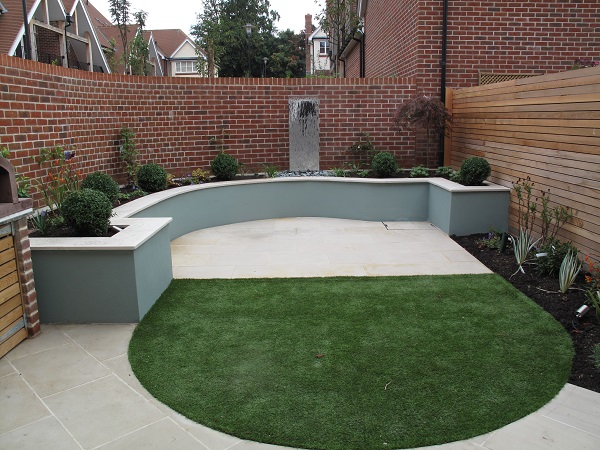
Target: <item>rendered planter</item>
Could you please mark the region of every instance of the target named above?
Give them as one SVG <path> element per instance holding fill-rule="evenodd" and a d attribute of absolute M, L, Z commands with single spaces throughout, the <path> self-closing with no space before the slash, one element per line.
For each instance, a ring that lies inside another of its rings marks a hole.
<path fill-rule="evenodd" d="M 30 238 L 41 322 L 47 323 L 136 322 L 140 320 L 172 280 L 170 241 L 189 232 L 210 227 L 255 220 L 291 217 L 325 217 L 375 221 L 428 221 L 448 234 L 462 235 L 489 231 L 491 226 L 500 231 L 507 231 L 510 189 L 494 185 L 467 187 L 439 178 L 415 179 L 387 179 L 383 180 L 313 177 L 307 178 L 281 178 L 226 182 L 187 186 L 160 192 L 138 199 L 115 209 L 114 225 L 128 226 L 112 238 Z"/>
<path fill-rule="evenodd" d="M 112 223 L 127 227 L 113 237 L 63 238 L 30 238 L 40 317 L 41 323 L 132 323 L 140 320 L 167 287 L 172 279 L 172 267 L 168 226 L 172 219 L 165 218 L 149 219 L 120 219 Z"/>

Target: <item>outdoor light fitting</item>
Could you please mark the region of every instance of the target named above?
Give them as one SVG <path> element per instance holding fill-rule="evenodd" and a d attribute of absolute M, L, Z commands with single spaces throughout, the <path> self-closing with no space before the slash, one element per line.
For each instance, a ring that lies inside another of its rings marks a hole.
<path fill-rule="evenodd" d="M 590 311 L 591 308 L 587 305 L 583 304 L 576 312 L 576 314 L 575 314 L 577 318 L 581 318 Z"/>
<path fill-rule="evenodd" d="M 1 2 L 0 5 L 0 14 L 3 14 L 8 12 L 4 6 L 3 6 Z"/>
<path fill-rule="evenodd" d="M 245 25 L 245 29 L 248 36 L 250 36 L 252 32 L 252 28 L 254 28 L 254 26 L 252 24 L 248 23 Z"/>

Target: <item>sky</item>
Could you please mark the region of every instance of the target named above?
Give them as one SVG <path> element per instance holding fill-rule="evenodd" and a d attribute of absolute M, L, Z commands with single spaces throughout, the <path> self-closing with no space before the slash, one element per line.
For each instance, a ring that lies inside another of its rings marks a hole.
<path fill-rule="evenodd" d="M 202 2 L 198 0 L 130 0 L 131 10 L 136 11 L 142 9 L 148 13 L 146 28 L 151 29 L 180 29 L 189 34 L 191 26 L 196 23 L 196 14 L 202 10 Z M 313 23 L 316 23 L 316 16 L 322 9 L 315 0 L 269 0 L 271 10 L 277 11 L 281 17 L 276 26 L 278 30 L 290 29 L 297 33 L 304 29 L 305 15 L 309 13 L 313 15 Z M 89 0 L 104 16 L 110 19 L 108 0 Z"/>

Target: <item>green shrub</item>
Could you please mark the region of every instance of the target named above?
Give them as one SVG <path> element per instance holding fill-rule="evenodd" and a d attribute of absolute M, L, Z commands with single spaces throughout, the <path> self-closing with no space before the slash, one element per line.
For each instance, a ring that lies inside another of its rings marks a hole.
<path fill-rule="evenodd" d="M 137 181 L 139 186 L 143 191 L 150 192 L 157 192 L 166 189 L 168 175 L 162 166 L 154 163 L 150 163 L 140 167 L 137 173 Z"/>
<path fill-rule="evenodd" d="M 373 171 L 377 177 L 381 178 L 385 178 L 390 177 L 394 175 L 399 171 L 399 167 L 395 158 L 391 153 L 387 152 L 380 152 L 374 155 L 371 166 Z"/>
<path fill-rule="evenodd" d="M 223 181 L 227 181 L 232 179 L 236 176 L 238 169 L 238 163 L 237 159 L 230 155 L 224 152 L 220 152 L 211 163 L 211 169 L 213 173 L 217 179 Z"/>
<path fill-rule="evenodd" d="M 461 175 L 460 171 L 455 171 L 450 174 L 449 180 L 457 183 L 461 183 L 462 182 Z"/>
<path fill-rule="evenodd" d="M 116 202 L 119 192 L 119 186 L 108 174 L 101 172 L 94 172 L 86 177 L 81 184 L 81 188 L 86 188 L 99 191 L 105 194 L 112 204 Z"/>
<path fill-rule="evenodd" d="M 409 177 L 414 178 L 419 178 L 428 177 L 429 175 L 429 171 L 426 167 L 422 165 L 419 165 L 414 167 L 410 170 Z"/>
<path fill-rule="evenodd" d="M 465 159 L 461 165 L 460 174 L 462 184 L 469 186 L 477 186 L 482 185 L 484 180 L 491 174 L 491 168 L 488 162 L 484 158 L 478 157 L 472 157 Z"/>
<path fill-rule="evenodd" d="M 570 252 L 576 255 L 578 254 L 578 249 L 570 242 L 562 242 L 556 239 L 553 239 L 541 246 L 538 250 L 538 254 L 546 254 L 546 256 L 539 256 L 537 259 L 537 269 L 540 275 L 547 275 L 554 276 L 558 274 L 562 263 L 566 255 Z"/>
<path fill-rule="evenodd" d="M 451 179 L 452 175 L 456 173 L 456 171 L 450 166 L 441 166 L 437 168 L 436 173 L 435 172 L 436 177 L 442 177 L 447 179 Z"/>
<path fill-rule="evenodd" d="M 82 236 L 101 236 L 106 234 L 109 226 L 109 222 L 112 212 L 112 205 L 106 195 L 99 191 L 91 189 L 80 189 L 80 190 L 69 193 L 63 203 L 61 211 L 66 223 L 71 226 Z"/>

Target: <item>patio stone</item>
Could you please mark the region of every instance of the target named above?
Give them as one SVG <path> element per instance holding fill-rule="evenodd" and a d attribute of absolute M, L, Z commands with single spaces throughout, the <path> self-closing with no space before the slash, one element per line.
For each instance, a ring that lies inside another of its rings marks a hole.
<path fill-rule="evenodd" d="M 71 342 L 66 344 L 14 360 L 13 363 L 23 377 L 42 398 L 110 375 L 110 371 L 75 343 Z M 52 377 L 48 377 L 48 373 L 53 373 Z"/>
<path fill-rule="evenodd" d="M 0 422 L 0 435 L 29 424 L 50 415 L 49 411 L 23 379 L 16 373 L 5 376 L 0 379 L 0 411 L 2 411 Z"/>
<path fill-rule="evenodd" d="M 110 442 L 158 421 L 165 416 L 160 411 L 137 393 L 132 390 L 115 376 L 111 376 L 59 393 L 45 399 L 49 407 L 75 438 L 85 448 L 92 448 Z"/>
<path fill-rule="evenodd" d="M 47 417 L 27 425 L 0 436 L 0 448 L 7 449 L 31 450 L 48 449 L 73 450 L 78 450 L 81 448 L 58 421 L 55 417 Z"/>

